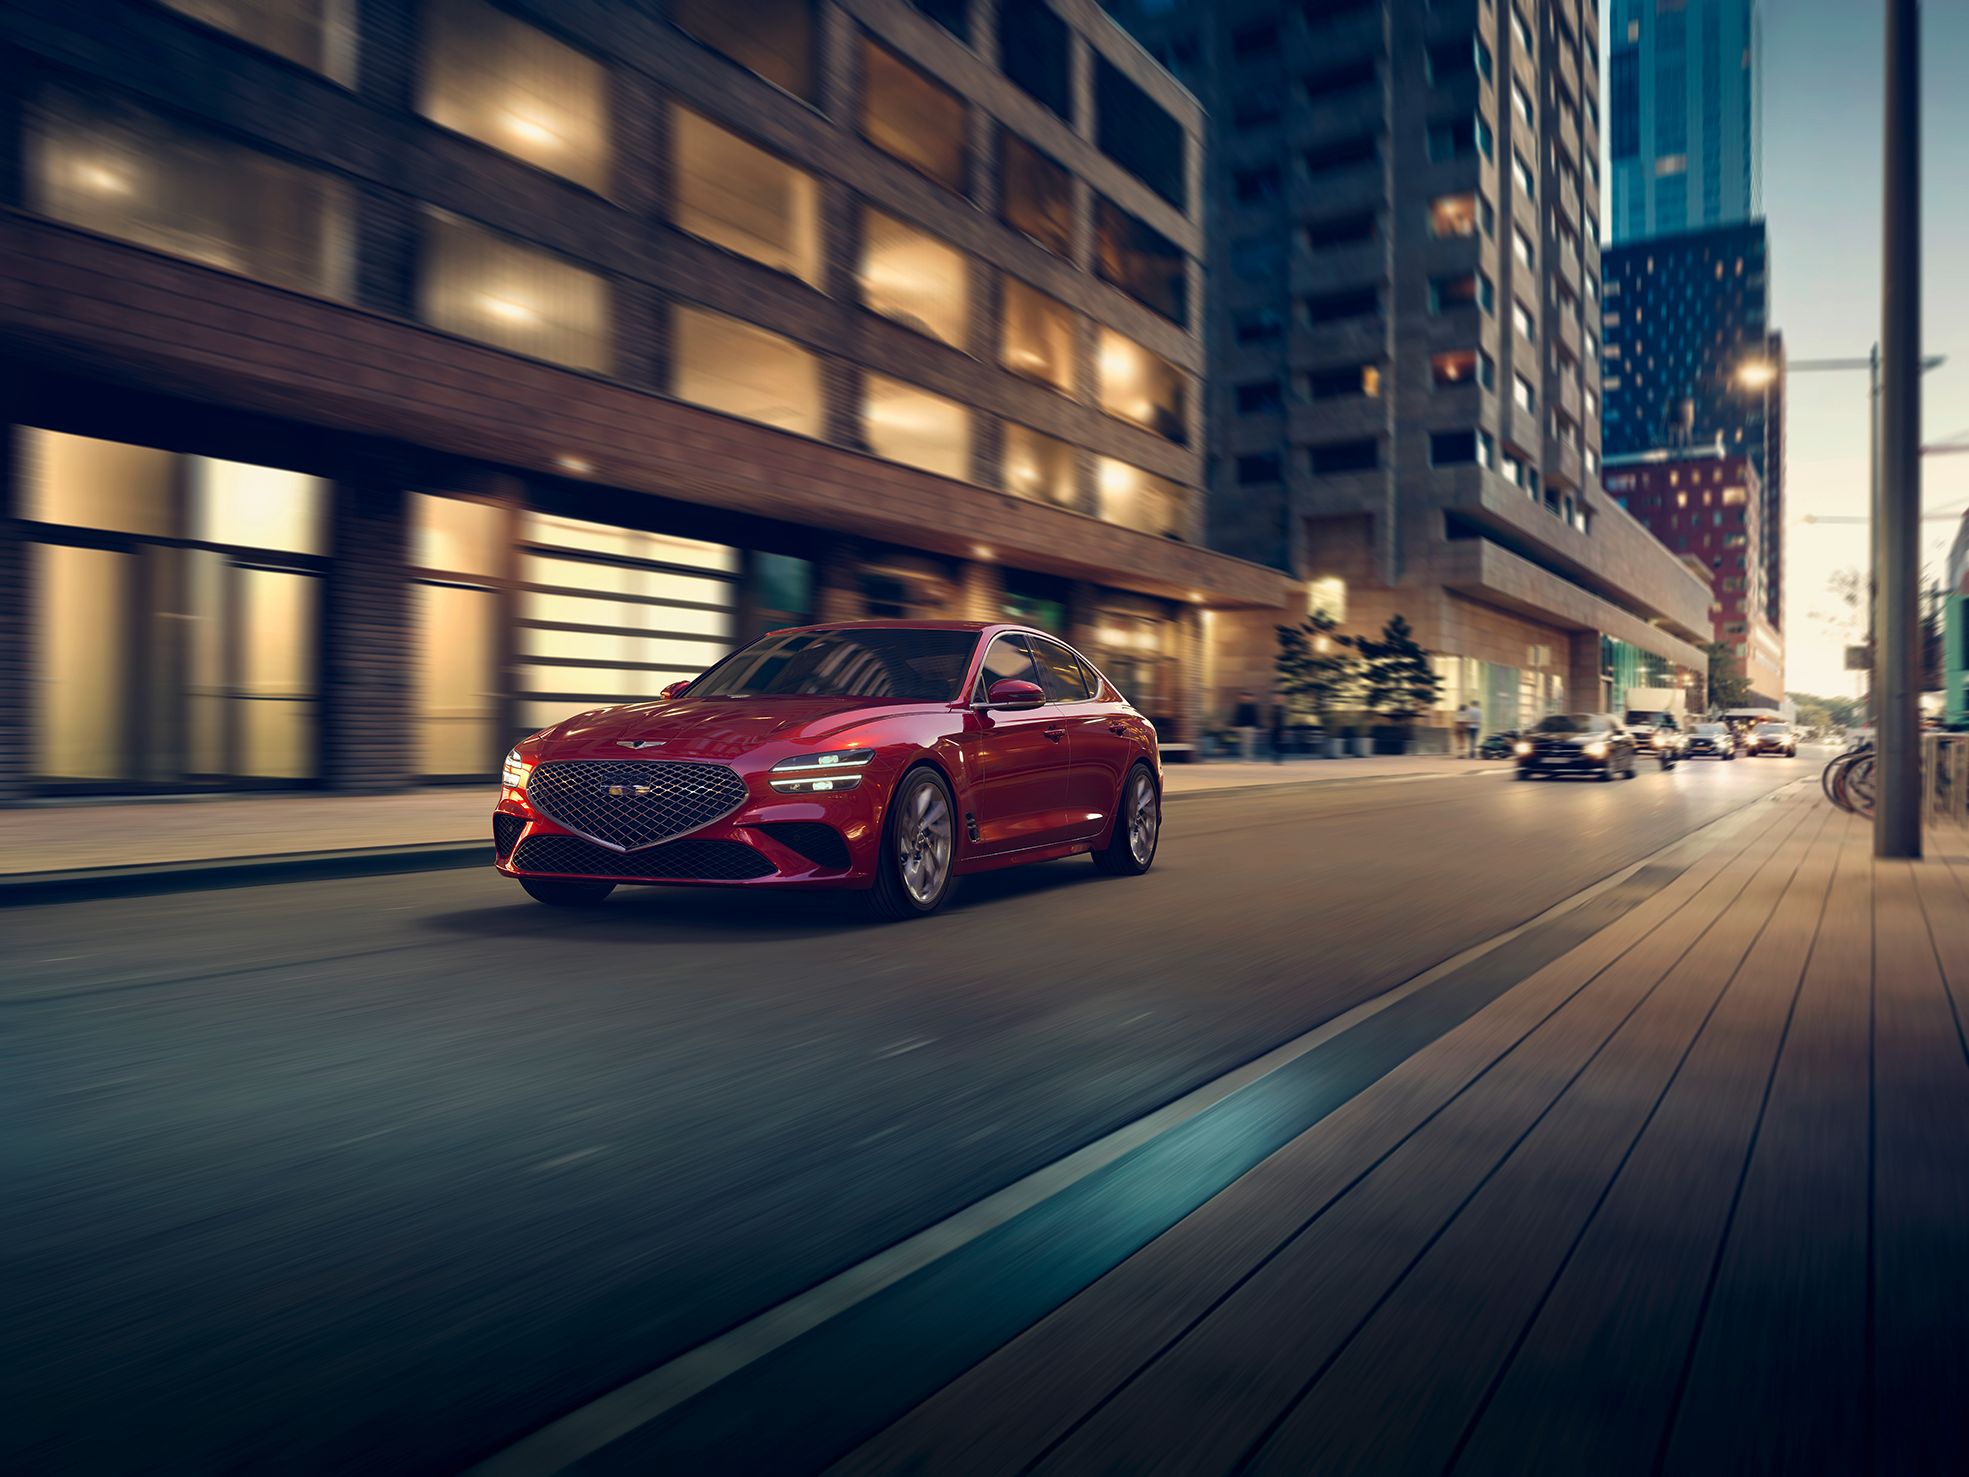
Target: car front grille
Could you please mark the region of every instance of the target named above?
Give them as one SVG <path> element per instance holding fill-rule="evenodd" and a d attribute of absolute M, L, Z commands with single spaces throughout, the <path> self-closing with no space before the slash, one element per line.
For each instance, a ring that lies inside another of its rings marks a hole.
<path fill-rule="evenodd" d="M 527 823 L 524 818 L 504 813 L 495 813 L 493 820 L 493 835 L 496 857 L 500 860 L 505 860 Z"/>
<path fill-rule="evenodd" d="M 745 783 L 733 769 L 719 764 L 675 761 L 575 760 L 543 762 L 532 771 L 527 783 L 527 797 L 534 808 L 564 828 L 625 851 L 641 850 L 703 827 L 736 809 L 748 797 Z"/>
<path fill-rule="evenodd" d="M 515 870 L 531 873 L 610 877 L 641 880 L 706 880 L 739 881 L 770 875 L 776 869 L 760 852 L 740 842 L 711 839 L 681 840 L 623 854 L 577 837 L 534 834 L 520 844 L 513 863 Z"/>

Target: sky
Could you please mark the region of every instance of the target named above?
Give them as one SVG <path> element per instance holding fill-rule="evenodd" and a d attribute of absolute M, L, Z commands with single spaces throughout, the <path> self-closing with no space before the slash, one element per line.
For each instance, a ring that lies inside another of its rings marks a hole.
<path fill-rule="evenodd" d="M 1771 323 L 1783 333 L 1790 359 L 1864 356 L 1877 338 L 1880 313 L 1883 0 L 1763 0 L 1763 203 L 1770 241 Z M 1868 530 L 1864 524 L 1806 523 L 1804 518 L 1864 515 L 1867 510 L 1868 383 L 1863 373 L 1793 373 L 1787 382 L 1785 630 L 1788 690 L 1855 695 L 1857 678 L 1843 670 L 1844 633 L 1823 617 L 1835 609 L 1826 585 L 1841 568 L 1865 568 Z M 1924 441 L 1969 437 L 1969 276 L 1960 244 L 1969 240 L 1969 125 L 1969 2 L 1926 0 L 1923 9 L 1923 353 L 1948 355 L 1948 362 L 1923 380 Z M 1924 505 L 1930 513 L 1969 508 L 1969 455 L 1924 458 Z M 1938 581 L 1958 523 L 1952 517 L 1923 523 L 1923 560 Z M 1611 32 L 1602 0 L 1602 37 Z"/>

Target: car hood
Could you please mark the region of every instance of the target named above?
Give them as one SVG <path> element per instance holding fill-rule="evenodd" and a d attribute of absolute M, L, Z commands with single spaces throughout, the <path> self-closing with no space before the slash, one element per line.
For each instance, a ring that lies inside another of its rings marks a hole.
<path fill-rule="evenodd" d="M 857 697 L 685 698 L 627 705 L 577 714 L 543 733 L 534 742 L 535 758 L 625 757 L 631 752 L 646 758 L 676 757 L 733 759 L 766 745 L 824 743 L 871 721 L 939 707 L 921 703 L 875 703 Z M 648 746 L 630 751 L 628 744 Z"/>

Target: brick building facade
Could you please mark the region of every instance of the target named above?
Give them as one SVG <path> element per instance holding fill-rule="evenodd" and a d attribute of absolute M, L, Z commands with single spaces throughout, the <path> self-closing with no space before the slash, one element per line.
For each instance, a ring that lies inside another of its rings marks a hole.
<path fill-rule="evenodd" d="M 1176 739 L 1195 733 L 1208 613 L 1280 607 L 1284 577 L 1203 548 L 1201 112 L 1090 0 L 990 0 L 917 7 L 890 0 L 777 0 L 744 9 L 695 0 L 635 8 L 592 0 L 380 0 L 312 6 L 170 0 L 22 1 L 0 20 L 0 674 L 0 794 L 311 784 L 370 789 L 489 773 L 513 737 L 578 707 L 647 695 L 773 624 L 876 615 L 1008 615 L 1056 628 L 1094 657 Z"/>

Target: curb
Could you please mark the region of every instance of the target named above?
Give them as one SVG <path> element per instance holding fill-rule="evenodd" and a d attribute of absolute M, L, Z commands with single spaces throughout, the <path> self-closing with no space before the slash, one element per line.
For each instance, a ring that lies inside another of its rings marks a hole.
<path fill-rule="evenodd" d="M 488 840 L 459 841 L 155 863 L 10 875 L 0 875 L 0 908 L 52 902 L 148 895 L 307 880 L 321 880 L 454 869 L 490 863 Z M 1177 801 L 1292 787 L 1319 787 L 1478 776 L 1492 771 L 1475 769 L 1453 773 L 1346 775 L 1267 780 L 1167 793 L 1165 800 Z"/>
<path fill-rule="evenodd" d="M 490 863 L 489 841 L 476 840 L 246 857 L 222 858 L 0 876 L 0 908 L 46 902 L 156 894 L 314 879 L 330 879 L 459 868 Z"/>

